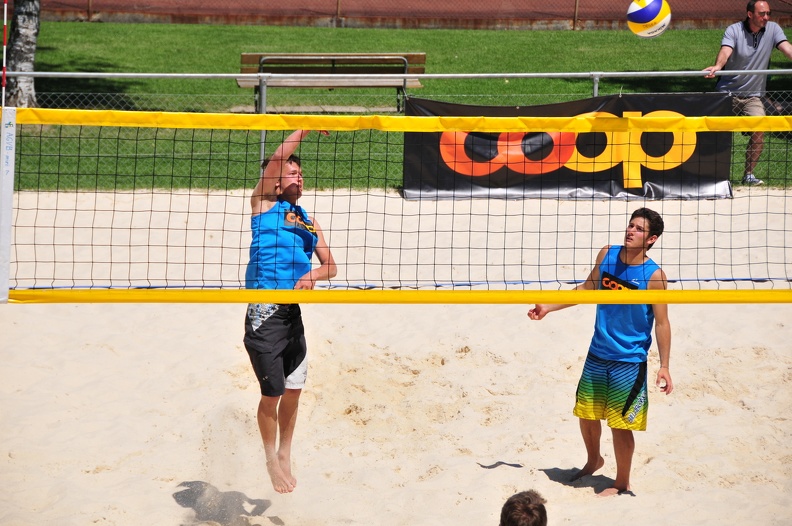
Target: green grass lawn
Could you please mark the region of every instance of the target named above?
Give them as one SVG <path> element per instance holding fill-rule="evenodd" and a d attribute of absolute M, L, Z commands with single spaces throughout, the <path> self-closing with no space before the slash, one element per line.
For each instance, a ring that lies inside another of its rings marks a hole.
<path fill-rule="evenodd" d="M 126 24 L 42 22 L 36 66 L 37 71 L 181 73 L 238 73 L 241 52 L 425 52 L 427 56 L 426 73 L 479 73 L 633 71 L 699 71 L 713 62 L 719 46 L 721 30 L 670 30 L 657 39 L 641 39 L 626 30 L 581 31 L 408 30 L 159 24 Z M 93 81 L 59 79 L 37 81 L 39 91 L 74 92 L 75 88 L 95 92 L 234 95 L 241 91 L 233 81 L 178 80 L 164 79 Z M 591 94 L 591 80 L 534 79 L 507 83 L 501 81 L 427 79 L 420 93 L 435 96 L 473 95 L 485 92 L 507 96 L 516 93 L 568 93 Z M 688 78 L 620 79 L 604 81 L 603 91 L 699 91 L 712 89 L 712 80 Z"/>
<path fill-rule="evenodd" d="M 238 73 L 241 52 L 426 52 L 426 73 L 557 73 L 661 71 L 698 71 L 712 63 L 719 46 L 722 30 L 670 30 L 656 39 L 640 39 L 628 31 L 532 31 L 355 29 L 246 26 L 42 22 L 35 70 L 48 72 Z M 22 132 L 20 150 L 24 155 L 18 164 L 18 189 L 52 189 L 186 187 L 209 190 L 251 186 L 258 176 L 258 133 L 202 131 L 90 129 L 65 131 L 60 127 L 42 130 L 32 127 Z M 252 91 L 239 88 L 233 79 L 43 79 L 35 80 L 38 93 L 76 94 L 81 107 L 182 111 L 223 111 L 241 103 L 252 104 Z M 317 188 L 393 188 L 401 185 L 401 135 L 363 131 L 353 134 L 335 134 L 310 155 L 318 162 L 306 186 Z M 424 88 L 412 91 L 412 95 L 453 102 L 498 105 L 549 103 L 592 96 L 592 79 L 494 79 L 424 79 Z M 700 76 L 648 77 L 602 79 L 599 94 L 712 91 L 715 83 Z M 393 103 L 393 91 L 384 90 L 292 90 L 269 90 L 279 104 L 348 104 L 374 97 Z M 761 177 L 771 184 L 787 186 L 788 141 L 771 138 L 761 164 Z M 745 139 L 735 133 L 732 176 L 736 182 L 741 176 Z M 771 80 L 772 90 L 792 91 L 792 79 L 781 75 Z M 775 52 L 772 67 L 786 68 L 790 66 L 780 52 Z M 267 137 L 273 148 L 283 135 L 272 132 Z M 362 144 L 374 145 L 365 152 Z"/>

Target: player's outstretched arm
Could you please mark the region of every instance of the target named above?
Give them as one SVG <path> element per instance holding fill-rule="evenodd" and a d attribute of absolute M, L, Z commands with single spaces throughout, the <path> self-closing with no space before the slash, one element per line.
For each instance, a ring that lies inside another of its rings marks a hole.
<path fill-rule="evenodd" d="M 596 290 L 599 279 L 599 268 L 610 246 L 605 246 L 600 251 L 596 259 L 595 264 L 588 276 L 585 280 L 576 286 L 574 290 Z M 536 304 L 534 308 L 527 313 L 528 317 L 532 320 L 542 320 L 548 313 L 553 312 L 574 306 L 576 304 Z"/>

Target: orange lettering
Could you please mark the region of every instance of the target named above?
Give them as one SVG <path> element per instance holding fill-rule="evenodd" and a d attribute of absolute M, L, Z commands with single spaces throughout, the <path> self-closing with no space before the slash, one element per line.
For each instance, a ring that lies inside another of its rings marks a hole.
<path fill-rule="evenodd" d="M 475 161 L 466 153 L 465 144 L 470 136 L 468 132 L 445 132 L 440 135 L 439 154 L 443 161 L 450 169 L 459 174 L 474 177 L 488 176 L 506 167 L 510 170 L 527 175 L 537 175 L 549 173 L 564 167 L 577 172 L 588 173 L 602 171 L 623 164 L 624 188 L 638 188 L 642 187 L 641 166 L 654 170 L 665 170 L 678 167 L 689 159 L 695 151 L 698 137 L 694 132 L 673 132 L 673 145 L 665 155 L 651 158 L 641 147 L 642 132 L 604 132 L 607 142 L 605 150 L 593 158 L 586 157 L 576 149 L 577 132 L 546 132 L 552 143 L 552 149 L 544 158 L 537 160 L 527 159 L 522 144 L 529 133 L 516 132 L 500 133 L 494 145 L 495 155 L 491 160 Z M 648 113 L 645 118 L 683 116 L 673 111 L 659 110 Z M 600 118 L 617 117 L 605 112 L 593 112 L 582 115 Z M 641 116 L 636 112 L 625 112 L 624 117 Z"/>
<path fill-rule="evenodd" d="M 465 151 L 465 143 L 469 134 L 465 132 L 445 132 L 441 135 L 439 147 L 441 158 L 451 169 L 460 174 L 477 177 L 489 175 L 507 166 L 510 170 L 528 175 L 534 175 L 543 174 L 555 171 L 563 167 L 572 156 L 575 151 L 575 133 L 567 132 L 552 132 L 544 134 L 551 139 L 553 147 L 549 154 L 541 160 L 535 161 L 527 158 L 522 147 L 524 138 L 530 134 L 514 132 L 500 134 L 496 144 L 497 154 L 492 160 L 479 162 L 472 160 Z"/>

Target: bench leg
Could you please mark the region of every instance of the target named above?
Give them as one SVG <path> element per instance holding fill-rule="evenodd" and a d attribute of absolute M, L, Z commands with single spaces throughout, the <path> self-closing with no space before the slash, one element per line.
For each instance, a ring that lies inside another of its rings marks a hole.
<path fill-rule="evenodd" d="M 396 108 L 398 113 L 402 113 L 404 108 L 404 101 L 406 97 L 406 93 L 402 87 L 399 87 L 395 89 L 397 93 L 396 98 Z"/>

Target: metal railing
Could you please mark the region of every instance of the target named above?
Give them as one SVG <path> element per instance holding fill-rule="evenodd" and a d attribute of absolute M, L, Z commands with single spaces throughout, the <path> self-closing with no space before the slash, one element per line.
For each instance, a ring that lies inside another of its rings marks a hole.
<path fill-rule="evenodd" d="M 429 80 L 456 80 L 489 79 L 507 80 L 520 79 L 574 79 L 591 80 L 591 96 L 596 97 L 600 94 L 600 82 L 605 79 L 624 78 L 653 78 L 688 77 L 703 78 L 705 73 L 701 70 L 692 71 L 602 71 L 539 73 L 440 73 L 367 75 L 353 74 L 306 74 L 302 76 L 320 81 L 324 79 L 330 80 L 344 78 L 352 80 L 382 77 L 387 78 Z M 22 72 L 10 71 L 5 74 L 9 77 L 24 77 L 58 79 L 102 79 L 106 80 L 125 79 L 165 79 L 204 80 L 231 80 L 244 79 L 256 84 L 267 83 L 273 79 L 286 79 L 294 75 L 278 73 L 110 73 L 76 72 Z M 715 76 L 739 74 L 743 75 L 750 74 L 779 76 L 792 75 L 792 69 L 757 69 L 759 70 L 718 71 Z"/>

